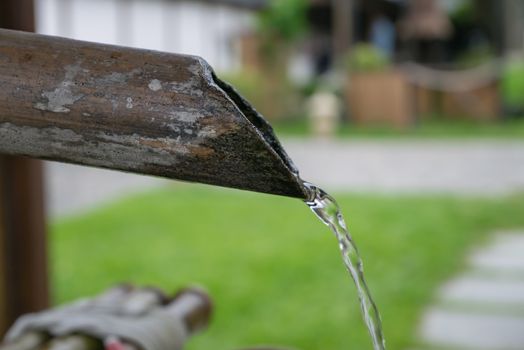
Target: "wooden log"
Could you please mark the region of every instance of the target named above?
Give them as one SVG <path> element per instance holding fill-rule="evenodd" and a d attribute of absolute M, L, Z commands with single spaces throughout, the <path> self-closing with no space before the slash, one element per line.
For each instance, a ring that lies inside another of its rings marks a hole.
<path fill-rule="evenodd" d="M 306 198 L 306 192 L 291 161 L 283 150 L 266 121 L 227 84 L 217 79 L 209 65 L 199 57 L 180 55 L 99 44 L 5 30 L 0 30 L 0 152 L 153 175 L 182 180 L 295 197 Z"/>

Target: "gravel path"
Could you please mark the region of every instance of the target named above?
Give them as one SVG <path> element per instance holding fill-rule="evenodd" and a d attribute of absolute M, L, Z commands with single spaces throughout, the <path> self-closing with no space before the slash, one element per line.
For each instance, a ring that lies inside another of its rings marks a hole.
<path fill-rule="evenodd" d="M 436 140 L 378 140 L 324 141 L 289 139 L 283 142 L 286 149 L 300 170 L 303 178 L 331 190 L 389 192 L 444 192 L 448 193 L 494 195 L 524 190 L 524 141 L 492 140 L 458 141 Z M 52 216 L 74 213 L 129 193 L 147 189 L 165 184 L 165 180 L 110 171 L 53 163 L 47 163 L 48 208 Z"/>

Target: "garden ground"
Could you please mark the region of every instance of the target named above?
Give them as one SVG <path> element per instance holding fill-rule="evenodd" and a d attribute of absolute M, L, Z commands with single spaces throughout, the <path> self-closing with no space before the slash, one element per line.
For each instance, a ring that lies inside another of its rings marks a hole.
<path fill-rule="evenodd" d="M 196 185 L 188 185 L 100 170 L 49 164 L 50 205 L 55 218 L 51 226 L 52 275 L 55 301 L 61 302 L 92 294 L 120 281 L 158 285 L 171 290 L 193 283 L 201 284 L 209 290 L 216 303 L 216 313 L 209 330 L 189 342 L 188 350 L 211 348 L 231 349 L 254 344 L 280 344 L 303 349 L 372 348 L 361 321 L 354 289 L 344 272 L 335 241 L 300 201 L 290 199 Z M 524 144 L 518 133 L 512 136 L 505 130 L 499 137 L 492 129 L 485 138 L 458 139 L 447 131 L 444 136 L 427 140 L 416 137 L 393 136 L 382 139 L 335 140 L 328 142 L 289 139 L 283 142 L 305 177 L 337 191 L 338 198 L 364 258 L 369 283 L 383 314 L 389 350 L 404 350 L 411 345 L 420 345 L 416 330 L 429 319 L 424 309 L 433 302 L 440 306 L 440 285 L 467 267 L 468 252 L 485 242 L 496 230 L 524 228 Z M 128 197 L 131 190 L 147 192 Z M 454 301 L 453 308 L 471 308 L 470 303 L 459 307 Z"/>
<path fill-rule="evenodd" d="M 210 330 L 190 341 L 188 349 L 231 349 L 254 344 L 280 344 L 305 349 L 370 349 L 370 342 L 361 321 L 354 288 L 345 275 L 335 241 L 304 205 L 297 200 L 193 185 L 172 185 L 167 187 L 100 207 L 84 215 L 62 219 L 52 223 L 51 236 L 52 273 L 55 301 L 60 302 L 95 293 L 119 281 L 158 285 L 171 290 L 193 283 L 204 285 L 215 299 L 216 307 Z M 363 256 L 370 287 L 382 312 L 389 350 L 402 350 L 412 343 L 425 306 L 432 300 L 439 285 L 462 268 L 468 251 L 485 240 L 493 230 L 524 227 L 524 195 L 514 195 L 497 198 L 410 195 L 338 194 L 338 198 Z"/>

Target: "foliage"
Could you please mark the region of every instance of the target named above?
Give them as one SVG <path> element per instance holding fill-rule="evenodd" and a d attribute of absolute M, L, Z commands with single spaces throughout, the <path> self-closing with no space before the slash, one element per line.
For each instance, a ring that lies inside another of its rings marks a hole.
<path fill-rule="evenodd" d="M 347 63 L 348 68 L 352 71 L 357 72 L 371 72 L 380 71 L 386 69 L 389 65 L 389 60 L 385 54 L 378 48 L 371 44 L 363 43 L 359 43 L 354 46 L 351 50 L 348 56 Z"/>
<path fill-rule="evenodd" d="M 524 112 L 524 60 L 509 63 L 505 69 L 502 80 L 502 87 L 504 102 L 510 106 L 514 108 L 520 109 Z"/>
<path fill-rule="evenodd" d="M 250 70 L 240 72 L 230 73 L 220 75 L 220 79 L 221 79 L 227 82 L 231 85 L 248 101 L 258 110 L 264 103 L 261 92 L 265 89 L 267 82 L 259 72 Z"/>
<path fill-rule="evenodd" d="M 257 37 L 256 48 L 259 60 L 256 69 L 261 72 L 245 71 L 227 75 L 225 79 L 238 89 L 262 114 L 270 119 L 288 117 L 297 113 L 298 97 L 298 91 L 288 80 L 288 63 L 289 55 L 294 43 L 304 34 L 307 28 L 306 11 L 309 3 L 305 0 L 272 0 L 264 11 L 260 12 L 258 16 Z"/>
<path fill-rule="evenodd" d="M 231 84 L 258 111 L 265 117 L 270 120 L 288 118 L 296 113 L 299 98 L 297 89 L 287 80 L 285 76 L 275 76 L 271 79 L 259 72 L 246 70 L 246 71 L 221 75 L 221 79 Z"/>
<path fill-rule="evenodd" d="M 473 67 L 488 63 L 495 59 L 495 55 L 493 49 L 488 43 L 484 43 L 473 47 L 461 54 L 457 58 L 457 62 L 460 67 L 465 68 Z"/>
<path fill-rule="evenodd" d="M 306 14 L 308 2 L 304 0 L 271 0 L 268 9 L 260 13 L 258 23 L 258 28 L 261 35 L 269 40 L 277 40 L 289 43 L 294 41 L 304 34 L 307 28 L 307 23 Z"/>
<path fill-rule="evenodd" d="M 259 53 L 264 65 L 263 69 L 271 75 L 281 75 L 287 69 L 287 61 L 289 52 L 293 45 L 307 30 L 307 19 L 306 15 L 308 2 L 305 0 L 271 0 L 269 4 L 268 8 L 258 14 L 258 35 L 260 42 Z"/>
<path fill-rule="evenodd" d="M 341 262 L 336 241 L 327 230 L 299 200 L 191 185 L 180 185 L 137 196 L 97 209 L 89 214 L 52 223 L 50 241 L 51 247 L 53 288 L 56 303 L 96 293 L 119 281 L 158 285 L 170 291 L 193 282 L 205 286 L 213 297 L 216 307 L 210 329 L 190 341 L 186 349 L 233 349 L 252 344 L 282 344 L 306 350 L 319 349 L 372 349 L 361 319 L 354 287 L 348 279 Z M 495 229 L 524 225 L 524 195 L 498 199 L 407 196 L 353 195 L 337 196 L 345 213 L 350 213 L 349 223 L 364 259 L 369 284 L 382 313 L 389 350 L 407 349 L 414 334 L 422 308 L 430 301 L 437 286 L 462 266 L 465 252 Z"/>
<path fill-rule="evenodd" d="M 461 0 L 461 2 L 451 14 L 451 17 L 454 22 L 462 24 L 469 24 L 473 22 L 475 18 L 475 3 L 471 0 Z"/>

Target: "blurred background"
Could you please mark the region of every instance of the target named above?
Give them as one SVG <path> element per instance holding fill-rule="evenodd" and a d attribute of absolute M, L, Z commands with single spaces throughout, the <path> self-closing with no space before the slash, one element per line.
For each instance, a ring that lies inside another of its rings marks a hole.
<path fill-rule="evenodd" d="M 307 100 L 323 91 L 336 95 L 339 107 L 335 114 L 335 131 L 369 126 L 407 130 L 428 122 L 454 122 L 458 125 L 495 123 L 518 118 L 523 112 L 522 94 L 524 71 L 522 52 L 524 44 L 523 23 L 524 4 L 519 0 L 485 1 L 460 0 L 380 1 L 287 0 L 283 1 L 244 0 L 218 1 L 62 0 L 36 0 L 36 28 L 40 33 L 93 41 L 195 55 L 205 58 L 221 76 L 230 81 L 269 119 L 277 126 L 284 123 L 291 130 L 301 133 L 319 131 L 306 128 L 307 116 L 317 108 L 307 108 Z M 383 104 L 375 104 L 377 96 L 381 96 Z"/>
<path fill-rule="evenodd" d="M 349 225 L 364 258 L 369 284 L 382 313 L 389 350 L 441 349 L 524 349 L 524 0 L 34 0 L 36 31 L 42 34 L 200 56 L 207 60 L 221 78 L 232 83 L 270 122 L 304 178 L 332 191 L 349 217 Z M 45 163 L 45 202 L 49 220 L 48 253 L 52 301 L 58 303 L 95 293 L 119 281 L 159 285 L 170 290 L 192 283 L 202 284 L 216 301 L 216 315 L 209 330 L 189 342 L 187 349 L 231 349 L 254 344 L 274 344 L 303 349 L 371 349 L 371 343 L 362 324 L 355 292 L 343 269 L 334 240 L 298 200 L 171 182 L 164 180 L 49 162 Z"/>

